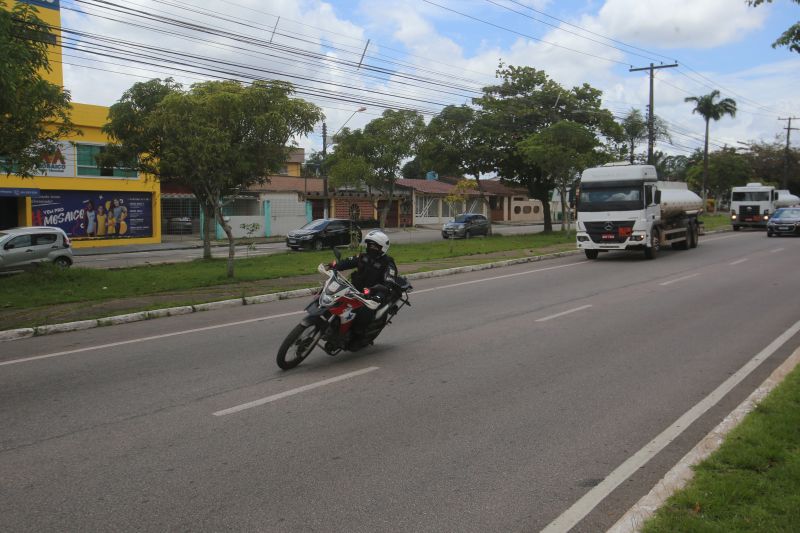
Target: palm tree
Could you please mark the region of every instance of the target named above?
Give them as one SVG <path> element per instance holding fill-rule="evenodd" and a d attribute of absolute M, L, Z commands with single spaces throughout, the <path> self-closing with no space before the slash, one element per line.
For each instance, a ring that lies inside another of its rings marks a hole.
<path fill-rule="evenodd" d="M 733 99 L 726 98 L 716 102 L 714 100 L 720 96 L 719 90 L 713 90 L 710 94 L 697 97 L 686 97 L 684 102 L 691 102 L 695 103 L 695 107 L 692 112 L 701 115 L 705 121 L 705 135 L 702 182 L 702 192 L 703 204 L 705 207 L 707 195 L 708 157 L 709 129 L 709 125 L 711 120 L 717 121 L 727 114 L 734 118 L 738 107 Z"/>

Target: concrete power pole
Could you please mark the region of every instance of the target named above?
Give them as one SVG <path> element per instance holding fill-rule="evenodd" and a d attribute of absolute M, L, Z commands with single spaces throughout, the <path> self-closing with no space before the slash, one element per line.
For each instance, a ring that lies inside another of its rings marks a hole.
<path fill-rule="evenodd" d="M 648 164 L 654 164 L 655 127 L 654 122 L 654 70 L 664 68 L 669 68 L 678 67 L 677 63 L 666 65 L 661 65 L 655 66 L 652 62 L 649 67 L 635 68 L 630 68 L 629 72 L 649 70 L 650 74 L 648 124 Z"/>
<path fill-rule="evenodd" d="M 322 158 L 323 190 L 323 217 L 328 219 L 328 179 L 327 172 L 325 168 L 325 162 L 327 154 L 327 126 L 325 122 L 323 122 L 322 129 Z"/>
<path fill-rule="evenodd" d="M 790 132 L 793 130 L 800 130 L 797 128 L 792 128 L 791 123 L 792 119 L 797 120 L 799 117 L 790 117 L 786 118 L 779 118 L 778 120 L 784 121 L 788 121 L 788 124 L 786 128 L 787 132 L 786 141 L 785 152 L 784 169 L 782 183 L 782 189 L 788 189 L 789 158 L 790 140 Z"/>

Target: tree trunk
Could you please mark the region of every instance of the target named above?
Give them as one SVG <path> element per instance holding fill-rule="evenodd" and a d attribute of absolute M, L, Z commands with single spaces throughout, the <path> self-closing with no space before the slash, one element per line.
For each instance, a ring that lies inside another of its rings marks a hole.
<path fill-rule="evenodd" d="M 228 239 L 229 250 L 227 262 L 227 278 L 234 278 L 235 243 L 231 227 L 225 219 L 219 202 L 217 203 L 216 212 L 217 216 L 222 227 L 225 232 Z"/>
<path fill-rule="evenodd" d="M 479 193 L 479 196 L 486 210 L 488 222 L 488 231 L 487 236 L 493 235 L 493 226 L 492 219 L 491 206 L 488 198 L 484 193 L 482 189 L 481 182 L 479 176 L 475 174 L 477 188 Z"/>
<path fill-rule="evenodd" d="M 566 194 L 565 187 L 561 186 L 559 192 L 560 196 L 562 219 L 561 230 L 563 231 L 566 229 L 568 232 L 570 229 L 569 220 L 567 214 Z"/>
<path fill-rule="evenodd" d="M 203 204 L 204 217 L 203 240 L 203 259 L 212 259 L 211 246 L 211 236 L 213 231 L 215 234 L 215 212 L 213 206 L 208 203 L 208 201 Z"/>

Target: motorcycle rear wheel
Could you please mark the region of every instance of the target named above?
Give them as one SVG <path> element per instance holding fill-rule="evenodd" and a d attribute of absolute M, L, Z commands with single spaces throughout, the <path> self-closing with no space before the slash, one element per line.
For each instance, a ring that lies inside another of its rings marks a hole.
<path fill-rule="evenodd" d="M 286 370 L 292 369 L 301 363 L 309 354 L 313 349 L 316 344 L 316 335 L 318 331 L 318 326 L 314 325 L 305 325 L 301 323 L 295 326 L 280 346 L 276 360 L 277 364 L 281 369 Z"/>

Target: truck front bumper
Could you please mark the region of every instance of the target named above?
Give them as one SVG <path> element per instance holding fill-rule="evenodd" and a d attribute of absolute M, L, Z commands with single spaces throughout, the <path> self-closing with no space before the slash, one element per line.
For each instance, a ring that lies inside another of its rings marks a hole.
<path fill-rule="evenodd" d="M 606 242 L 594 242 L 587 232 L 578 232 L 576 237 L 578 249 L 606 251 L 621 250 L 640 250 L 645 248 L 647 240 L 645 233 L 635 233 L 621 242 L 612 241 Z"/>

